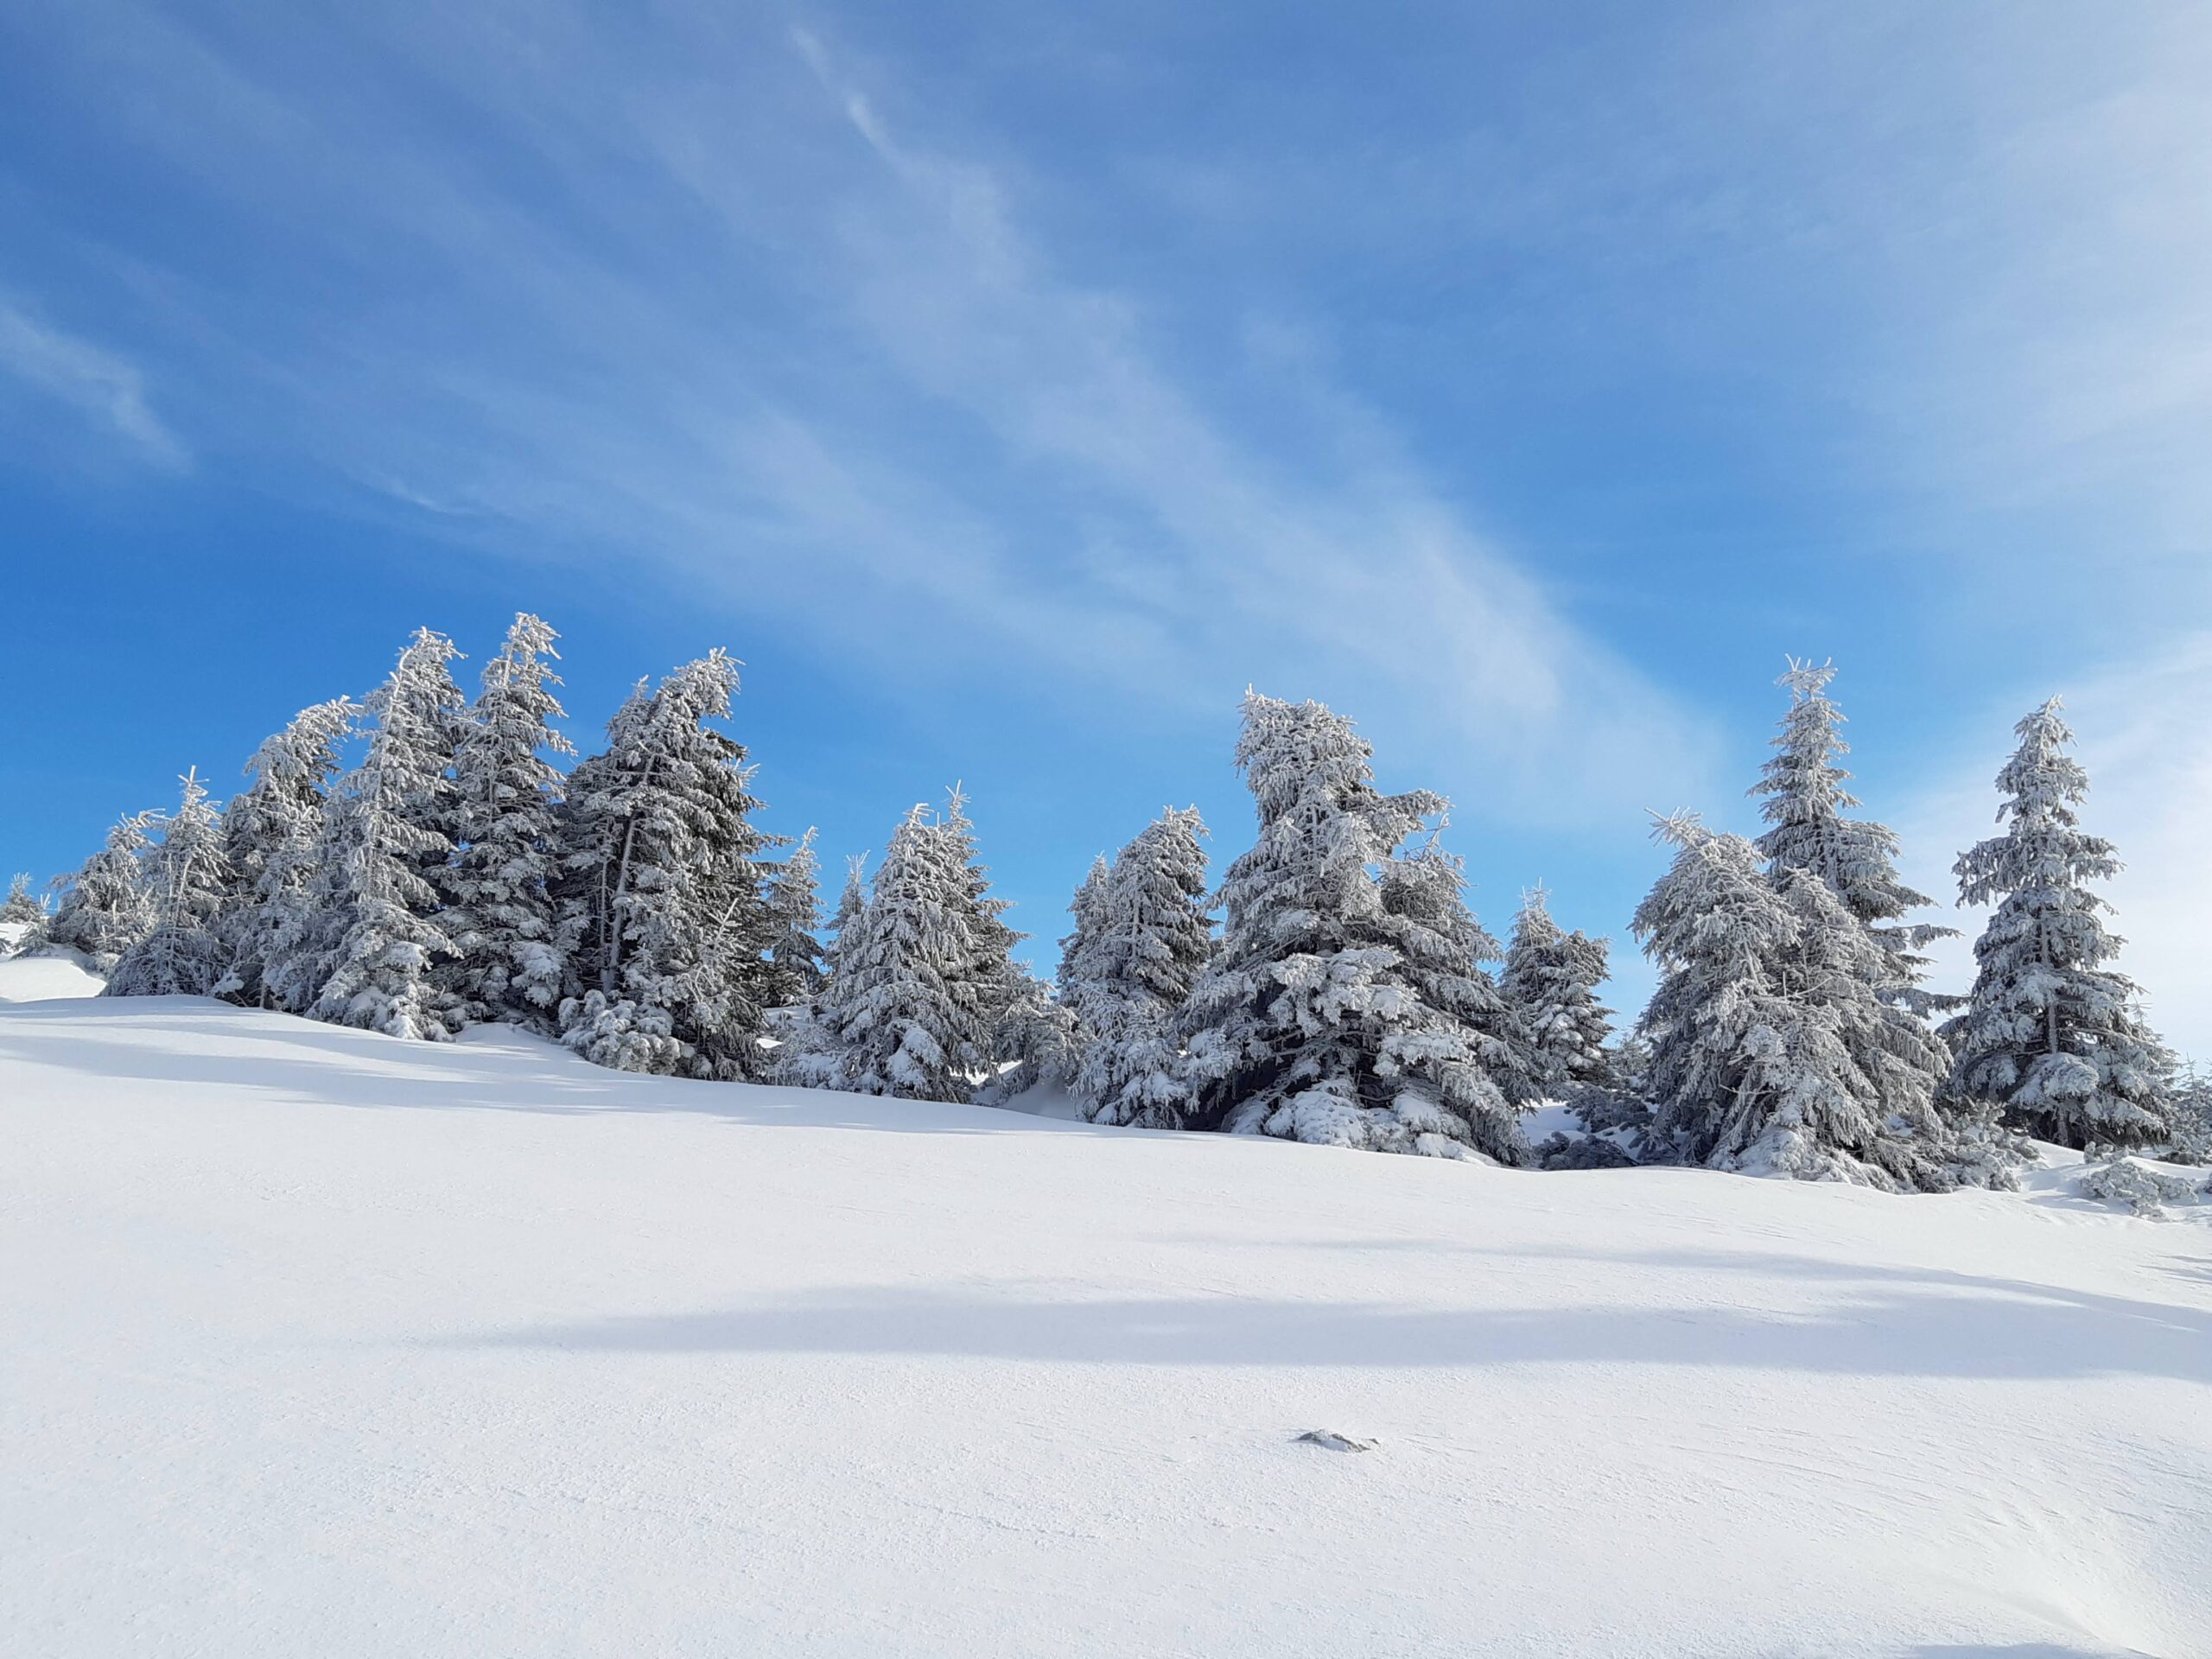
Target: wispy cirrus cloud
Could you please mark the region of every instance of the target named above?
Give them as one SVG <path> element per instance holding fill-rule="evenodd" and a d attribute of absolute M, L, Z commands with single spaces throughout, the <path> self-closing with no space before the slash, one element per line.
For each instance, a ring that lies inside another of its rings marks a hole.
<path fill-rule="evenodd" d="M 183 444 L 156 415 L 148 403 L 142 372 L 124 358 L 35 318 L 19 304 L 0 294 L 0 370 L 38 392 L 72 409 L 92 424 L 121 439 L 142 459 L 164 470 L 182 470 L 191 459 Z"/>
<path fill-rule="evenodd" d="M 782 36 L 678 7 L 658 50 L 596 35 L 588 13 L 551 8 L 522 51 L 497 19 L 365 13 L 382 73 L 331 88 L 262 36 L 219 37 L 155 10 L 104 74 L 138 79 L 179 56 L 210 67 L 208 105 L 172 81 L 133 106 L 142 140 L 226 206 L 298 235 L 286 258 L 334 264 L 364 305 L 319 304 L 302 289 L 264 297 L 198 278 L 183 302 L 235 342 L 245 444 L 289 446 L 477 539 L 622 550 L 844 644 L 931 639 L 933 653 L 1001 686 L 1063 676 L 1173 719 L 1201 705 L 1217 729 L 1245 683 L 1343 701 L 1413 767 L 1483 785 L 1483 808 L 1562 823 L 1623 813 L 1704 766 L 1702 722 L 1575 623 L 1530 563 L 1480 533 L 1360 400 L 1262 352 L 1209 377 L 1182 360 L 1160 296 L 1089 276 L 1024 219 L 1006 160 L 928 136 L 892 71 L 801 29 Z M 464 137 L 411 118 L 416 105 L 466 86 L 472 104 Z M 1240 418 L 1255 405 L 1294 411 L 1294 439 Z"/>

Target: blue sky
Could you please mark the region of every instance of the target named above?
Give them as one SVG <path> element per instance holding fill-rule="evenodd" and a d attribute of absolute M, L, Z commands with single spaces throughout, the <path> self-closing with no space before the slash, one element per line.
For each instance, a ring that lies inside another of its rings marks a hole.
<path fill-rule="evenodd" d="M 2212 800 L 2212 15 L 2194 5 L 694 5 L 149 6 L 34 0 L 0 13 L 0 532 L 14 625 L 0 659 L 0 864 L 47 874 L 75 864 L 118 811 L 164 800 L 188 763 L 222 779 L 296 706 L 372 684 L 414 626 L 444 629 L 479 663 L 517 607 L 563 630 L 575 731 L 588 742 L 629 681 L 723 644 L 748 664 L 737 721 L 779 830 L 818 823 L 830 855 L 879 847 L 902 807 L 961 779 L 1019 924 L 1049 941 L 1083 868 L 1166 803 L 1200 804 L 1224 861 L 1249 837 L 1230 753 L 1242 689 L 1326 699 L 1362 721 L 1387 785 L 1444 790 L 1484 918 L 1503 929 L 1522 885 L 1545 880 L 1564 920 L 1617 937 L 1624 1005 L 1643 995 L 1625 919 L 1658 867 L 1644 810 L 1690 806 L 1745 829 L 1785 652 L 1836 658 L 1863 790 L 1930 890 L 1986 821 L 2013 718 L 2064 691 L 2099 785 L 2092 817 L 2132 861 L 2115 896 L 2158 1023 L 2212 1056 L 2212 877 L 2196 843 Z"/>

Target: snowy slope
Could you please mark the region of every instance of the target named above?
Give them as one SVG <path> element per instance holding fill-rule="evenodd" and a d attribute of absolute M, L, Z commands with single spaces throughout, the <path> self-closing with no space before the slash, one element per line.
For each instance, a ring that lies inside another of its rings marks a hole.
<path fill-rule="evenodd" d="M 22 1655 L 1220 1656 L 2206 1654 L 2212 1641 L 2212 1226 L 2133 1220 L 2046 1192 L 1915 1199 L 1676 1171 L 1538 1175 L 1263 1141 L 1105 1130 L 1007 1112 L 621 1077 L 512 1035 L 438 1048 L 181 1000 L 16 1003 L 0 1020 L 0 1629 Z M 1293 1442 L 1314 1427 L 1378 1439 L 1363 1455 Z"/>
<path fill-rule="evenodd" d="M 105 982 L 84 964 L 84 959 L 73 950 L 54 950 L 17 959 L 0 960 L 0 1002 L 24 1002 L 96 996 Z"/>

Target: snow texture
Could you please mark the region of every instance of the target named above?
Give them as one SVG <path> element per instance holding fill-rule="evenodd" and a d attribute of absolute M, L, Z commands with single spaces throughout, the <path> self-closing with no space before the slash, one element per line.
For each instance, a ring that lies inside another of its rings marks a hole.
<path fill-rule="evenodd" d="M 2152 1224 L 2077 1196 L 2081 1162 L 2056 1151 L 2024 1192 L 1900 1198 L 1858 1186 L 1748 1181 L 1694 1169 L 1545 1174 L 1237 1138 L 1112 1129 L 965 1107 L 620 1074 L 497 1027 L 435 1046 L 193 999 L 107 1000 L 0 1007 L 0 1261 L 36 1268 L 0 1274 L 0 1621 L 9 1651 L 45 1659 L 703 1655 L 941 1659 L 1357 1659 L 1615 1654 L 1724 1659 L 2202 1654 L 2212 1620 L 2212 1290 L 2204 1206 Z M 1294 1440 L 1316 1424 L 1379 1449 L 1340 1458 Z"/>

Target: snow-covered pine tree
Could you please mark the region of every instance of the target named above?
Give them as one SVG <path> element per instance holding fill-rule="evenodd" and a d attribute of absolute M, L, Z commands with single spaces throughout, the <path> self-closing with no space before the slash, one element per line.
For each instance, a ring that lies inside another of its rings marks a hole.
<path fill-rule="evenodd" d="M 785 859 L 769 869 L 765 887 L 767 973 L 763 996 L 766 1006 L 787 1009 L 806 1002 L 819 990 L 825 976 L 818 891 L 818 862 L 814 849 L 817 830 L 810 826 Z"/>
<path fill-rule="evenodd" d="M 760 995 L 767 922 L 756 856 L 769 842 L 748 820 L 759 804 L 748 792 L 744 747 L 709 722 L 728 717 L 738 684 L 737 663 L 719 649 L 672 673 L 650 695 L 642 683 L 609 724 L 609 749 L 579 764 L 569 780 L 561 883 L 564 928 L 575 943 L 574 969 L 584 993 L 561 1004 L 562 1039 L 595 1063 L 622 1070 L 726 1078 L 753 1077 L 762 1071 Z"/>
<path fill-rule="evenodd" d="M 141 852 L 142 884 L 149 906 L 150 926 L 118 960 L 102 995 L 118 996 L 209 995 L 224 976 L 227 960 L 217 927 L 231 896 L 231 877 L 225 855 L 222 826 L 194 768 L 181 778 L 181 798 L 176 812 L 151 821 L 161 834 Z"/>
<path fill-rule="evenodd" d="M 842 1048 L 833 1007 L 842 990 L 842 979 L 844 942 L 855 937 L 868 901 L 865 855 L 850 856 L 839 902 L 824 934 L 819 955 L 824 969 L 819 982 L 798 1012 L 781 1025 L 779 1043 L 771 1057 L 767 1074 L 775 1081 L 793 1086 L 827 1089 L 842 1088 Z"/>
<path fill-rule="evenodd" d="M 276 1006 L 277 998 L 264 979 L 264 965 L 308 928 L 309 918 L 301 914 L 313 876 L 325 798 L 340 763 L 340 747 L 352 734 L 359 709 L 350 699 L 340 698 L 303 709 L 278 734 L 264 741 L 244 768 L 253 782 L 233 799 L 222 817 L 226 853 L 232 893 L 217 926 L 230 964 L 215 992 L 247 1006 Z"/>
<path fill-rule="evenodd" d="M 1500 990 L 1520 1032 L 1527 1061 L 1525 1070 L 1503 1084 L 1509 1099 L 1522 1106 L 1541 1099 L 1563 1099 L 1577 1089 L 1611 1084 L 1611 1011 L 1598 1001 L 1596 992 L 1609 971 L 1607 941 L 1560 930 L 1548 911 L 1548 893 L 1541 885 L 1524 893 L 1500 976 Z"/>
<path fill-rule="evenodd" d="M 1193 984 L 1211 952 L 1203 822 L 1195 809 L 1169 809 L 1122 849 L 1110 867 L 1097 864 L 1071 906 L 1077 921 L 1065 955 L 1064 992 L 1082 1036 L 1081 1058 L 1074 1083 L 1086 1116 L 1094 1122 L 1162 1128 L 1181 1128 L 1191 1083 L 1183 1070 L 1179 1024 Z"/>
<path fill-rule="evenodd" d="M 1466 881 L 1463 861 L 1443 849 L 1433 830 L 1421 845 L 1382 866 L 1384 906 L 1408 930 L 1404 935 L 1408 975 L 1427 1001 L 1454 1020 L 1471 1037 L 1476 1060 L 1502 1098 L 1507 1096 L 1511 1079 L 1528 1076 L 1531 1065 L 1524 1039 L 1492 975 L 1480 964 L 1502 959 L 1504 949 L 1478 921 L 1465 902 Z"/>
<path fill-rule="evenodd" d="M 2164 1155 L 2171 1160 L 2200 1165 L 2212 1164 L 2212 1077 L 2193 1062 L 2179 1071 L 2171 1091 L 2168 1110 L 2169 1131 Z"/>
<path fill-rule="evenodd" d="M 480 690 L 460 737 L 455 762 L 457 855 L 444 884 L 450 907 L 442 918 L 456 954 L 440 969 L 439 979 L 463 1019 L 474 1021 L 508 1021 L 550 1031 L 563 993 L 566 962 L 550 890 L 558 855 L 556 814 L 563 778 L 547 756 L 575 751 L 551 722 L 565 714 L 551 689 L 561 683 L 548 664 L 558 658 L 556 631 L 534 614 L 518 613 L 500 650 L 485 665 Z"/>
<path fill-rule="evenodd" d="M 828 1048 L 817 1074 L 825 1086 L 921 1099 L 967 1102 L 988 1065 L 995 1009 L 986 1009 L 978 996 L 976 966 L 983 951 L 975 938 L 976 913 L 966 862 L 955 855 L 960 843 L 917 804 L 895 830 L 861 911 L 838 931 L 833 972 L 821 1000 L 819 1015 Z"/>
<path fill-rule="evenodd" d="M 1921 988 L 1929 961 L 1922 951 L 1933 939 L 1956 936 L 1955 928 L 1900 921 L 1907 912 L 1935 902 L 1904 884 L 1894 865 L 1900 844 L 1894 832 L 1881 823 L 1845 816 L 1861 804 L 1846 787 L 1851 775 L 1835 763 L 1849 749 L 1838 730 L 1846 718 L 1826 690 L 1835 672 L 1833 664 L 1815 664 L 1792 658 L 1776 683 L 1788 690 L 1792 699 L 1760 779 L 1747 793 L 1765 798 L 1760 810 L 1770 828 L 1753 842 L 1776 877 L 1789 869 L 1805 869 L 1820 877 L 1868 930 L 1882 952 L 1883 976 L 1878 989 L 1883 999 L 1923 1014 L 1956 1003 Z"/>
<path fill-rule="evenodd" d="M 78 952 L 96 972 L 111 973 L 122 955 L 146 934 L 153 924 L 140 858 L 149 844 L 148 829 L 154 815 L 141 812 L 121 819 L 109 832 L 101 850 L 93 854 L 66 884 L 46 932 L 49 947 Z"/>
<path fill-rule="evenodd" d="M 866 854 L 849 856 L 847 862 L 847 879 L 842 889 L 839 902 L 830 923 L 823 953 L 829 976 L 836 972 L 842 941 L 865 909 L 867 899 Z"/>
<path fill-rule="evenodd" d="M 423 628 L 404 650 L 391 676 L 363 702 L 372 723 L 362 762 L 327 792 L 313 856 L 315 874 L 299 894 L 264 976 L 279 1001 L 316 1019 L 414 1039 L 450 1038 L 459 1020 L 433 979 L 435 965 L 452 951 L 441 917 L 441 889 L 455 853 L 453 766 L 460 735 L 461 696 L 448 666 L 457 652 L 445 637 Z"/>
<path fill-rule="evenodd" d="M 1258 843 L 1229 867 L 1219 896 L 1227 918 L 1221 944 L 1196 980 L 1183 1021 L 1195 1125 L 1382 1150 L 1461 1157 L 1472 1151 L 1516 1163 L 1526 1154 L 1518 1120 L 1490 1074 L 1503 1046 L 1474 1017 L 1503 1020 L 1503 1006 L 1477 961 L 1497 948 L 1475 927 L 1457 892 L 1457 867 L 1439 855 L 1404 857 L 1399 849 L 1448 804 L 1426 791 L 1387 798 L 1374 788 L 1370 749 L 1347 721 L 1314 702 L 1297 705 L 1247 692 L 1237 760 L 1258 806 Z"/>
<path fill-rule="evenodd" d="M 1099 973 L 1092 960 L 1101 931 L 1105 890 L 1111 876 L 1109 860 L 1098 854 L 1071 899 L 1068 909 L 1075 923 L 1071 931 L 1061 938 L 1058 965 L 1055 977 L 1060 997 L 1081 1026 L 1081 1008 L 1087 986 Z"/>
<path fill-rule="evenodd" d="M 969 952 L 954 972 L 950 983 L 956 995 L 971 1002 L 987 1031 L 995 1027 L 1001 1016 L 1021 995 L 1027 974 L 1012 958 L 1012 949 L 1027 936 L 1007 925 L 1003 918 L 1011 902 L 992 897 L 987 868 L 979 862 L 975 829 L 966 814 L 967 797 L 957 783 L 948 793 L 946 809 L 932 827 L 943 842 L 942 855 Z"/>
<path fill-rule="evenodd" d="M 0 906 L 0 925 L 42 931 L 48 914 L 46 905 L 32 893 L 29 875 L 26 873 L 18 873 L 13 876 L 6 899 Z"/>
<path fill-rule="evenodd" d="M 2139 1145 L 2163 1139 L 2173 1058 L 2136 1012 L 2136 987 L 2109 967 L 2122 943 L 2106 931 L 2102 918 L 2110 907 L 2088 884 L 2111 879 L 2121 868 L 2111 842 L 2082 832 L 2076 809 L 2088 795 L 2088 775 L 2066 751 L 2073 738 L 2055 697 L 2017 724 L 2019 747 L 1998 776 L 2004 834 L 1975 845 L 1957 860 L 1961 905 L 1996 906 L 1974 949 L 1979 969 L 1963 1013 L 1944 1027 L 1955 1059 L 1949 1084 L 1955 1097 L 1999 1105 L 2009 1122 L 2041 1138 L 2072 1147 Z"/>
<path fill-rule="evenodd" d="M 1950 1135 L 1933 1107 L 1930 1087 L 1932 1035 L 1878 999 L 1884 958 L 1874 940 L 1819 876 L 1795 868 L 1770 880 L 1752 844 L 1681 816 L 1661 822 L 1657 833 L 1676 849 L 1673 863 L 1637 909 L 1633 926 L 1662 977 L 1639 1027 L 1650 1049 L 1644 1077 L 1657 1110 L 1649 1143 L 1669 1143 L 1684 1160 L 1745 1173 L 1853 1181 L 1891 1190 L 1943 1190 L 1958 1183 Z"/>

